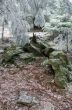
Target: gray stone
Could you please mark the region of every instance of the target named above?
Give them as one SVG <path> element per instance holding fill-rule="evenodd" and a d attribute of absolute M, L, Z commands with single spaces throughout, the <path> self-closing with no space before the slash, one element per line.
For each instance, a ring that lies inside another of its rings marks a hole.
<path fill-rule="evenodd" d="M 21 91 L 20 94 L 19 98 L 18 99 L 17 103 L 22 104 L 26 106 L 30 106 L 37 105 L 39 104 L 39 100 L 35 97 L 29 94 L 25 91 Z"/>

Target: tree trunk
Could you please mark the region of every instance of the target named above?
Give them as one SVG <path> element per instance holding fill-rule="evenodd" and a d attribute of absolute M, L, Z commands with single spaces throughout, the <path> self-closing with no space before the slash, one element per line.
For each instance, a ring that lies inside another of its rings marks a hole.
<path fill-rule="evenodd" d="M 5 20 L 3 20 L 2 31 L 2 42 L 3 44 L 4 36 L 4 24 Z"/>

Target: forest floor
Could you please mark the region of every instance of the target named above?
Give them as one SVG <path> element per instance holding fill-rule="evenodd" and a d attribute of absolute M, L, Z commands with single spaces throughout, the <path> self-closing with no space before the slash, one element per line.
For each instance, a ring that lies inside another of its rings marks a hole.
<path fill-rule="evenodd" d="M 53 82 L 53 76 L 49 74 L 47 69 L 45 67 L 41 66 L 42 58 L 40 61 L 40 58 L 32 64 L 22 65 L 20 67 L 16 67 L 13 65 L 10 66 L 12 67 L 0 67 L 0 110 L 50 110 L 52 109 L 48 109 L 48 106 L 49 102 L 55 106 L 55 110 L 72 110 L 72 91 L 66 90 L 64 90 L 57 88 Z M 21 91 L 26 91 L 38 98 L 40 102 L 40 105 L 36 106 L 34 106 L 30 108 L 27 106 L 25 106 L 17 104 L 17 102 L 20 90 Z M 10 30 L 6 31 L 8 30 L 4 31 L 6 32 L 5 35 L 6 37 L 10 36 L 9 31 Z M 32 36 L 32 32 L 31 31 L 30 36 Z M 38 32 L 38 34 L 42 34 L 40 33 Z M 1 32 L 0 34 L 1 36 Z"/>
<path fill-rule="evenodd" d="M 49 82 L 53 82 L 53 76 L 49 74 L 47 70 L 42 66 L 41 65 L 41 60 L 43 59 L 37 59 L 37 61 L 36 61 L 32 64 L 23 65 L 17 68 L 18 67 L 12 66 L 8 68 L 6 67 L 0 67 L 0 110 L 49 110 L 48 108 L 48 104 L 49 102 L 55 106 L 55 110 L 72 110 L 72 92 L 70 92 L 67 90 L 62 90 L 58 88 L 52 83 Z M 17 104 L 17 100 L 19 92 L 24 90 L 28 92 L 33 95 L 39 98 L 40 104 L 39 106 L 34 106 L 30 108 L 29 108 L 26 106 L 21 105 Z"/>

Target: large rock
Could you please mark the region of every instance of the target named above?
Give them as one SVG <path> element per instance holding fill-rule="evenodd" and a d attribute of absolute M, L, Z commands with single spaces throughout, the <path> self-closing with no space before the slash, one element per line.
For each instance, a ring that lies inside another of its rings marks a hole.
<path fill-rule="evenodd" d="M 34 96 L 30 95 L 27 91 L 21 91 L 19 95 L 19 97 L 17 101 L 18 104 L 21 104 L 28 107 L 35 107 L 36 109 L 37 110 L 55 110 L 55 108 L 53 104 L 49 102 L 43 101 L 39 101 L 39 99 Z M 33 110 L 34 110 L 34 109 L 33 108 Z"/>
<path fill-rule="evenodd" d="M 19 47 L 14 46 L 16 45 L 11 45 L 11 46 L 5 49 L 3 55 L 3 60 L 1 61 L 6 62 L 14 62 L 14 58 L 19 55 L 19 54 L 23 52 L 21 48 Z"/>
<path fill-rule="evenodd" d="M 27 59 L 32 58 L 33 54 L 31 53 L 22 53 L 21 55 L 20 53 L 20 58 L 23 59 Z"/>
<path fill-rule="evenodd" d="M 43 65 L 52 65 L 52 67 L 55 73 L 55 79 L 54 77 L 55 84 L 59 87 L 65 89 L 63 88 L 67 87 L 67 83 L 71 81 L 72 79 L 72 68 L 71 70 L 72 67 L 70 61 L 69 62 L 65 53 L 61 51 L 55 51 L 50 54 L 50 59 L 45 60 L 43 63 Z"/>
<path fill-rule="evenodd" d="M 68 79 L 67 81 L 67 76 L 66 76 L 68 73 L 66 69 L 67 68 L 63 68 L 62 66 L 58 68 L 60 69 L 58 70 L 56 70 L 55 77 L 54 81 L 55 81 L 56 86 L 61 87 L 59 88 L 65 89 L 67 87 Z"/>
<path fill-rule="evenodd" d="M 19 97 L 18 101 L 17 102 L 18 104 L 22 104 L 26 106 L 28 106 L 39 105 L 39 100 L 35 97 L 29 94 L 27 94 L 29 93 L 25 91 L 21 91 Z"/>
<path fill-rule="evenodd" d="M 34 56 L 32 53 L 23 53 L 18 56 L 20 56 L 20 60 L 24 63 L 26 64 L 30 62 L 35 61 L 35 57 Z"/>

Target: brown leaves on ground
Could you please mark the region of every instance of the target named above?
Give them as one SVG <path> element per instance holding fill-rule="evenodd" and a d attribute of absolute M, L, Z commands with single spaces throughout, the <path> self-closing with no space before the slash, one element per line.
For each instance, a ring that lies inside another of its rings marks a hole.
<path fill-rule="evenodd" d="M 22 90 L 26 91 L 25 90 L 29 92 L 29 93 L 38 97 L 40 101 L 41 105 L 37 108 L 38 107 L 31 107 L 29 110 L 43 110 L 40 108 L 43 108 L 47 102 L 50 102 L 55 106 L 56 110 L 72 110 L 72 94 L 68 93 L 67 91 L 61 90 L 56 87 L 53 82 L 53 76 L 48 74 L 48 71 L 38 63 L 37 62 L 31 65 L 25 65 L 19 68 L 14 67 L 6 68 L 0 67 L 0 110 L 28 110 L 28 109 L 28 107 L 23 106 L 19 105 L 15 102 L 17 102 L 18 94 L 20 93 L 18 92 Z"/>

